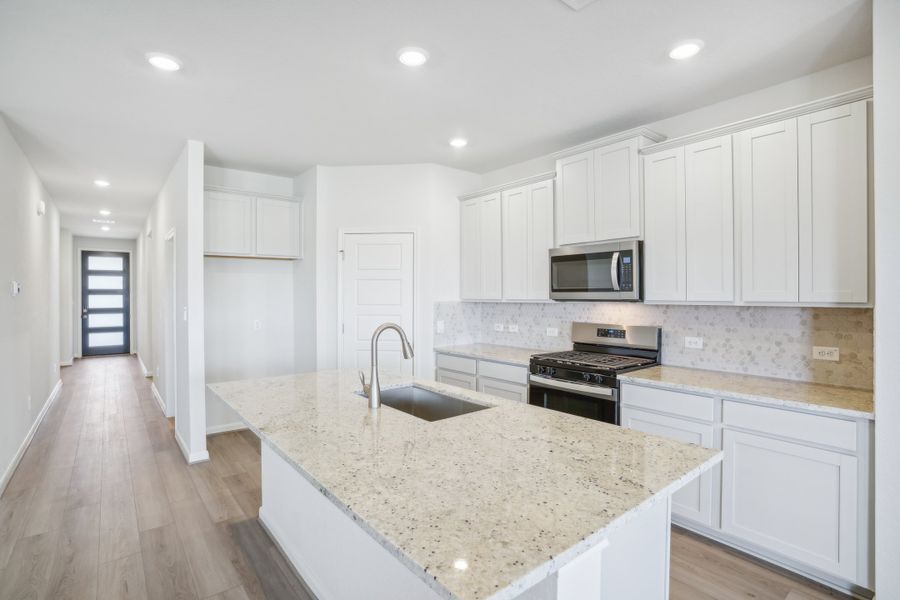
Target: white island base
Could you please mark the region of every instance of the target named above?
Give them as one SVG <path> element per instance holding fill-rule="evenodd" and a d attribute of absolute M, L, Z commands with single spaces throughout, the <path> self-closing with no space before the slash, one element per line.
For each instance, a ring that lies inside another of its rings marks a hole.
<path fill-rule="evenodd" d="M 262 448 L 262 506 L 258 517 L 318 600 L 430 600 L 458 597 L 426 572 L 424 567 L 399 554 L 391 542 L 381 537 L 370 527 L 339 506 L 264 442 Z M 671 495 L 658 495 L 612 523 L 593 545 L 567 562 L 551 556 L 545 565 L 489 596 L 493 600 L 664 600 L 668 598 Z"/>

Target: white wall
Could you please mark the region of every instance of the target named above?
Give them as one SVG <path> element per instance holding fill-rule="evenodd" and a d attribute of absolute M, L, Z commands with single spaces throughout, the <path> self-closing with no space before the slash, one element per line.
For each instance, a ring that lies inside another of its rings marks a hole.
<path fill-rule="evenodd" d="M 670 138 L 697 132 L 836 94 L 872 84 L 872 57 L 866 57 L 743 95 L 682 114 L 651 123 L 635 123 L 635 126 L 643 125 Z M 482 185 L 486 187 L 501 184 L 538 173 L 555 170 L 555 160 L 549 154 L 485 173 Z"/>
<path fill-rule="evenodd" d="M 158 377 L 154 384 L 170 411 L 173 403 L 176 422 L 176 437 L 189 462 L 195 462 L 208 459 L 206 448 L 206 422 L 204 340 L 203 187 L 204 183 L 203 162 L 204 146 L 200 141 L 187 141 L 167 178 L 150 212 L 146 226 L 151 237 L 146 240 L 146 252 L 142 252 L 143 269 L 148 269 L 148 303 L 151 309 L 149 326 L 151 343 L 150 358 L 141 361 Z M 174 302 L 172 266 L 174 258 Z"/>
<path fill-rule="evenodd" d="M 317 360 L 316 262 L 317 196 L 317 178 L 318 168 L 314 167 L 294 179 L 294 194 L 303 199 L 303 259 L 294 262 L 294 367 L 295 372 L 304 372 L 317 370 Z"/>
<path fill-rule="evenodd" d="M 295 371 L 294 283 L 295 261 L 206 257 L 204 261 L 205 333 L 205 367 L 207 383 L 288 374 Z M 205 168 L 205 185 L 287 196 L 294 195 L 294 181 L 290 178 L 210 166 Z M 236 414 L 216 397 L 210 395 L 207 399 L 207 433 L 213 433 L 242 427 Z"/>
<path fill-rule="evenodd" d="M 60 332 L 60 365 L 67 366 L 72 365 L 74 357 L 74 282 L 73 278 L 74 260 L 73 234 L 67 229 L 60 229 L 60 253 L 59 257 L 60 273 Z"/>
<path fill-rule="evenodd" d="M 875 424 L 876 546 L 876 592 L 878 598 L 900 598 L 900 514 L 897 509 L 900 492 L 900 372 L 897 367 L 900 356 L 900 311 L 896 308 L 900 297 L 900 280 L 897 276 L 900 262 L 900 238 L 896 235 L 900 221 L 900 171 L 897 158 L 900 154 L 900 37 L 900 4 L 895 0 L 876 0 L 874 4 L 874 99 L 875 245 L 876 285 L 875 312 L 875 398 L 877 419 Z"/>
<path fill-rule="evenodd" d="M 434 369 L 432 321 L 435 301 L 457 299 L 459 291 L 459 208 L 458 195 L 479 185 L 480 177 L 472 173 L 429 164 L 343 167 L 318 167 L 316 174 L 316 280 L 317 364 L 319 369 L 335 368 L 337 364 L 337 284 L 338 280 L 337 257 L 339 231 L 394 232 L 413 231 L 416 235 L 416 260 L 415 367 L 416 375 L 432 377 Z"/>
<path fill-rule="evenodd" d="M 130 262 L 130 279 L 129 283 L 130 311 L 130 351 L 134 354 L 137 350 L 136 316 L 138 309 L 135 302 L 136 280 L 139 276 L 140 265 L 135 261 L 136 243 L 134 239 L 100 238 L 75 236 L 71 239 L 73 244 L 71 270 L 71 299 L 69 305 L 71 312 L 72 341 L 74 350 L 74 356 L 82 357 L 82 321 L 81 317 L 82 305 L 81 297 L 82 289 L 81 283 L 82 251 L 87 250 L 98 250 L 128 253 Z"/>
<path fill-rule="evenodd" d="M 60 333 L 59 213 L 10 131 L 4 118 L 0 115 L 0 284 L 0 433 L 0 494 L 5 487 L 38 424 L 59 381 Z M 13 280 L 21 283 L 21 293 L 13 298 L 10 285 Z M 46 211 L 42 217 L 36 213 L 39 201 L 45 201 Z"/>

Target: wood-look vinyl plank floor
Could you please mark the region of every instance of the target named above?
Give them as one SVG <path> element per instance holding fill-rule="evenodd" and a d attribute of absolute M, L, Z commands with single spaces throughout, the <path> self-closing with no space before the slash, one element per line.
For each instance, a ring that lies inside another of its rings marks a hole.
<path fill-rule="evenodd" d="M 315 600 L 257 520 L 261 497 L 260 442 L 249 430 L 209 436 L 210 462 L 188 467 L 174 439 L 174 423 L 162 413 L 135 359 L 127 356 L 86 358 L 63 370 L 63 389 L 45 418 L 0 500 L 0 600 L 34 599 L 121 600 Z M 676 528 L 672 535 L 671 600 L 827 600 L 844 596 Z"/>

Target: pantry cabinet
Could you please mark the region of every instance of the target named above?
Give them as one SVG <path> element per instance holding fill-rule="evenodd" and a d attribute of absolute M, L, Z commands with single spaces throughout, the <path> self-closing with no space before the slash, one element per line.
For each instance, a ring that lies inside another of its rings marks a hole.
<path fill-rule="evenodd" d="M 460 295 L 463 300 L 500 300 L 502 296 L 502 223 L 501 194 L 499 192 L 461 201 L 460 272 Z"/>
<path fill-rule="evenodd" d="M 549 300 L 549 249 L 553 248 L 553 180 L 540 182 L 507 190 L 502 193 L 502 297 L 506 300 Z"/>
<path fill-rule="evenodd" d="M 205 191 L 204 206 L 204 254 L 212 256 L 225 256 L 259 258 L 298 259 L 302 254 L 302 205 L 298 199 L 258 195 L 252 193 L 209 188 Z"/>

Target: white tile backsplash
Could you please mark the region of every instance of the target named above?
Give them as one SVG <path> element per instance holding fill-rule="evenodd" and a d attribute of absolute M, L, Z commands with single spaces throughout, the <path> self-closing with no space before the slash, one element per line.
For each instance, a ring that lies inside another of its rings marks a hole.
<path fill-rule="evenodd" d="M 871 389 L 873 380 L 873 310 L 867 309 L 654 305 L 637 303 L 583 303 L 579 302 L 517 303 L 440 302 L 435 304 L 435 320 L 444 320 L 444 334 L 435 334 L 435 346 L 481 342 L 552 350 L 571 349 L 571 322 L 576 321 L 636 325 L 657 325 L 663 328 L 663 364 L 741 373 Z M 840 362 L 812 360 L 812 346 L 839 347 Z M 703 349 L 684 348 L 685 336 L 703 338 Z M 516 323 L 519 332 L 494 331 L 494 323 Z M 547 328 L 559 328 L 559 337 L 547 337 Z"/>

